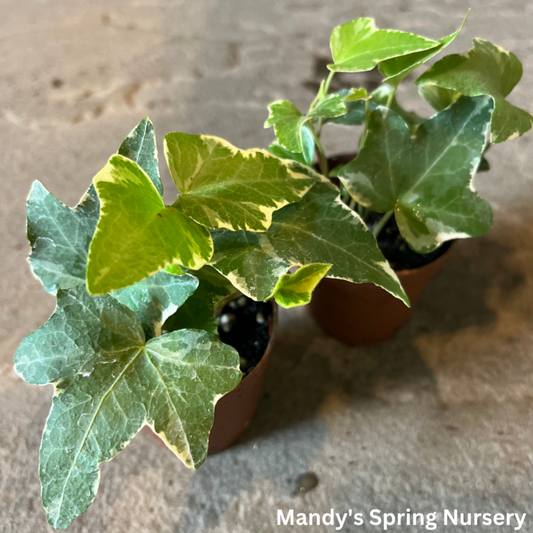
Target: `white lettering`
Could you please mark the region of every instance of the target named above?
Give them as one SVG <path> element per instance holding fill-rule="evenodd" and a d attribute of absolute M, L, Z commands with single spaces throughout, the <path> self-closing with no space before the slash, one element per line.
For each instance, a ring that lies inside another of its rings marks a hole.
<path fill-rule="evenodd" d="M 287 517 L 285 518 L 282 510 L 278 509 L 277 514 L 277 525 L 280 526 L 282 521 L 284 526 L 285 525 L 294 525 L 294 512 L 292 509 L 287 513 Z"/>
<path fill-rule="evenodd" d="M 377 526 L 381 524 L 381 516 L 380 518 L 381 511 L 377 509 L 373 509 L 370 513 L 370 517 L 373 519 L 370 521 L 370 525 L 372 525 Z"/>
<path fill-rule="evenodd" d="M 517 524 L 518 524 L 517 527 L 513 528 L 517 531 L 519 531 L 522 527 L 523 526 L 527 515 L 525 514 L 527 513 L 523 513 L 521 519 L 518 513 L 516 513 L 515 516 L 516 516 Z"/>
<path fill-rule="evenodd" d="M 337 531 L 342 529 L 347 518 L 347 513 L 344 513 L 342 516 L 342 521 L 341 518 L 341 514 L 340 516 L 337 512 L 336 514 L 337 520 L 339 522 L 339 526 L 335 528 Z"/>

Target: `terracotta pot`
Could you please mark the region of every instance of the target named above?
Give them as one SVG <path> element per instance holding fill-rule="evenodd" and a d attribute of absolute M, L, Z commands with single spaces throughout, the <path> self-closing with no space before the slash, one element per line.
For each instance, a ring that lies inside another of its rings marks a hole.
<path fill-rule="evenodd" d="M 272 314 L 269 319 L 269 325 L 270 339 L 264 355 L 254 369 L 242 379 L 239 385 L 232 391 L 221 398 L 216 404 L 215 408 L 214 423 L 210 435 L 208 455 L 212 455 L 222 451 L 234 445 L 241 439 L 252 420 L 259 402 L 265 372 L 273 351 L 277 327 L 278 309 L 276 304 L 272 299 Z M 157 435 L 150 430 L 150 433 L 164 445 Z"/>
<path fill-rule="evenodd" d="M 372 284 L 354 284 L 346 281 L 331 279 L 323 279 L 313 293 L 312 300 L 307 307 L 308 312 L 325 331 L 348 345 L 368 345 L 378 343 L 391 338 L 400 327 L 409 317 L 411 309 L 384 290 Z M 437 273 L 448 256 L 449 250 L 431 263 L 415 269 L 396 272 L 411 302 L 411 308 L 416 304 L 431 277 Z"/>

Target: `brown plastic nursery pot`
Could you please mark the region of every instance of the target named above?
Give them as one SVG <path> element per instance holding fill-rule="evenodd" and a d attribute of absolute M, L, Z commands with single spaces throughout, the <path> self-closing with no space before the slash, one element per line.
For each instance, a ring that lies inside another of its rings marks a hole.
<path fill-rule="evenodd" d="M 272 299 L 272 313 L 269 319 L 269 332 L 270 338 L 264 354 L 259 362 L 251 372 L 243 378 L 238 386 L 232 391 L 224 396 L 216 403 L 213 426 L 210 434 L 208 455 L 212 455 L 220 452 L 236 444 L 242 437 L 250 424 L 258 406 L 265 372 L 271 357 L 275 341 L 277 326 L 278 309 L 276 304 Z M 149 432 L 163 444 L 156 434 L 151 431 Z"/>
<path fill-rule="evenodd" d="M 368 345 L 378 343 L 391 338 L 409 317 L 411 310 L 400 301 L 381 288 L 369 283 L 355 284 L 346 281 L 331 279 L 323 279 L 313 293 L 312 299 L 307 308 L 308 312 L 325 331 L 348 345 Z M 449 254 L 449 250 L 432 262 L 415 269 L 397 271 L 396 273 L 410 300 L 411 308 L 416 304 L 431 277 L 439 271 Z"/>

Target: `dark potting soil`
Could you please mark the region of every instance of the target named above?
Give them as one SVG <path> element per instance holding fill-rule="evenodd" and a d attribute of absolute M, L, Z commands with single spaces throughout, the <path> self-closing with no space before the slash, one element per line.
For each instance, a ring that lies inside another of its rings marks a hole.
<path fill-rule="evenodd" d="M 389 219 L 389 220 L 378 236 L 378 246 L 385 257 L 395 271 L 405 270 L 418 268 L 427 265 L 442 255 L 450 248 L 452 241 L 444 243 L 438 248 L 432 252 L 427 254 L 418 254 L 411 249 L 400 235 L 394 216 Z M 340 165 L 346 165 L 357 156 L 353 153 L 351 154 L 343 154 L 328 158 L 328 166 L 330 170 Z M 373 212 L 366 219 L 366 224 L 371 232 L 383 215 Z M 336 178 L 331 178 L 331 180 L 336 186 L 340 186 L 340 181 Z"/>
<path fill-rule="evenodd" d="M 218 331 L 222 342 L 231 346 L 237 350 L 240 356 L 240 367 L 244 377 L 251 372 L 260 361 L 265 353 L 270 340 L 270 322 L 273 312 L 272 304 L 268 302 L 257 302 L 250 299 L 245 296 L 241 296 L 231 301 L 222 308 L 218 323 Z"/>
<path fill-rule="evenodd" d="M 377 239 L 379 248 L 393 269 L 396 271 L 419 268 L 432 262 L 442 255 L 450 248 L 452 241 L 445 242 L 438 248 L 432 252 L 425 254 L 420 254 L 412 250 L 403 239 L 400 234 L 395 218 L 391 217 L 385 226 L 380 232 Z M 365 221 L 371 232 L 382 216 L 382 214 L 375 213 L 371 213 Z"/>

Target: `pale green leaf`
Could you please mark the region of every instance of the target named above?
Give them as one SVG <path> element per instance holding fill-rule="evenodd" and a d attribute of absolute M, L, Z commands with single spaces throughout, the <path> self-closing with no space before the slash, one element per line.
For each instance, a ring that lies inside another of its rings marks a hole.
<path fill-rule="evenodd" d="M 447 56 L 437 62 L 415 82 L 419 85 L 432 85 L 458 92 L 463 95 L 473 97 L 481 95 L 491 96 L 494 100 L 494 109 L 491 128 L 491 142 L 498 143 L 523 135 L 533 127 L 533 115 L 509 103 L 506 98 L 522 77 L 522 65 L 515 55 L 487 41 L 480 39 L 474 39 L 474 47 L 463 54 L 455 54 Z"/>
<path fill-rule="evenodd" d="M 344 102 L 350 102 L 354 101 L 365 100 L 369 98 L 369 96 L 365 88 L 352 88 L 347 96 L 346 95 L 343 99 Z"/>
<path fill-rule="evenodd" d="M 464 26 L 468 17 L 469 9 L 459 29 L 450 35 L 438 40 L 438 46 L 430 49 L 405 55 L 404 56 L 392 58 L 379 63 L 379 69 L 384 77 L 384 81 L 393 86 L 397 86 L 407 75 L 442 51 L 446 47 L 453 42 Z"/>
<path fill-rule="evenodd" d="M 395 30 L 382 30 L 376 28 L 374 20 L 369 18 L 360 18 L 348 23 L 334 28 L 330 38 L 330 46 L 334 62 L 327 67 L 333 72 L 358 72 L 372 70 L 378 63 L 388 59 L 426 50 L 439 46 L 439 42 L 413 34 Z"/>
<path fill-rule="evenodd" d="M 27 234 L 31 247 L 29 262 L 34 274 L 41 282 L 47 291 L 54 293 L 60 288 L 72 288 L 85 282 L 87 251 L 95 229 L 99 213 L 99 204 L 96 192 L 91 186 L 76 208 L 72 209 L 64 205 L 45 189 L 40 182 L 34 181 L 27 202 Z"/>
<path fill-rule="evenodd" d="M 208 230 L 182 213 L 178 206 L 166 206 L 149 177 L 136 163 L 116 154 L 93 180 L 101 203 L 100 217 L 95 234 L 90 246 L 87 273 L 87 287 L 92 294 L 102 294 L 134 284 L 168 266 L 177 264 L 190 268 L 200 268 L 212 255 L 212 241 Z"/>
<path fill-rule="evenodd" d="M 374 238 L 358 215 L 341 202 L 338 190 L 330 184 L 321 180 L 299 202 L 286 207 L 274 214 L 272 225 L 266 233 L 218 231 L 213 232 L 215 251 L 211 264 L 224 275 L 244 294 L 256 300 L 267 300 L 274 291 L 279 279 L 291 266 L 303 266 L 315 263 L 332 264 L 328 277 L 343 279 L 357 283 L 371 282 L 382 287 L 407 303 L 407 298 L 396 276 L 379 250 Z"/>
<path fill-rule="evenodd" d="M 310 264 L 300 268 L 293 274 L 285 274 L 281 276 L 276 285 L 273 295 L 277 303 L 284 308 L 290 308 L 306 304 L 310 302 L 312 293 L 316 286 L 331 268 L 332 264 Z"/>
<path fill-rule="evenodd" d="M 216 137 L 193 135 L 181 133 L 170 133 L 165 138 L 165 151 L 170 171 L 180 192 L 178 203 L 184 213 L 203 226 L 211 228 L 247 229 L 257 231 L 264 231 L 269 227 L 273 212 L 290 203 L 298 201 L 312 186 L 312 182 L 304 176 L 289 171 L 283 161 L 264 150 L 239 150 L 226 141 Z"/>
<path fill-rule="evenodd" d="M 273 127 L 274 131 L 279 143 L 288 151 L 296 153 L 301 153 L 304 149 L 304 141 L 303 137 L 305 133 L 304 124 L 311 120 L 321 118 L 331 118 L 340 116 L 346 114 L 347 109 L 340 95 L 336 94 L 330 94 L 319 100 L 316 105 L 307 115 L 303 115 L 292 103 L 286 100 L 274 102 L 268 106 L 269 112 L 269 116 L 264 125 L 265 128 Z"/>
<path fill-rule="evenodd" d="M 112 292 L 115 298 L 135 312 L 143 328 L 146 338 L 149 339 L 160 335 L 162 325 L 168 317 L 175 313 L 196 290 L 198 286 L 198 279 L 188 274 L 175 275 L 162 271 L 131 286 Z"/>
<path fill-rule="evenodd" d="M 206 265 L 200 271 L 191 271 L 194 276 L 199 280 L 199 285 L 197 289 L 174 314 L 167 319 L 163 326 L 163 331 L 171 331 L 181 328 L 188 328 L 201 329 L 214 334 L 218 334 L 215 316 L 215 310 L 217 306 L 222 300 L 231 295 L 238 292 L 228 280 L 211 267 Z"/>
<path fill-rule="evenodd" d="M 146 342 L 141 324 L 133 312 L 110 295 L 90 297 L 82 287 L 58 291 L 58 307 L 46 324 L 24 340 L 15 355 L 15 370 L 28 382 L 40 384 L 53 383 L 57 390 L 43 436 L 40 453 L 40 474 L 43 502 L 49 523 L 56 528 L 65 528 L 88 507 L 95 497 L 99 482 L 99 463 L 113 459 L 145 424 L 150 425 L 187 466 L 197 468 L 205 460 L 216 400 L 234 388 L 240 381 L 239 357 L 236 351 L 205 331 L 182 329 Z"/>
<path fill-rule="evenodd" d="M 128 158 L 136 162 L 145 172 L 150 178 L 159 194 L 163 196 L 163 188 L 159 172 L 158 157 L 156 139 L 153 124 L 149 119 L 143 119 L 132 131 L 124 141 L 118 150 L 118 154 Z"/>
<path fill-rule="evenodd" d="M 462 97 L 445 110 L 438 113 L 418 127 L 414 136 L 405 120 L 392 111 L 379 106 L 372 114 L 365 143 L 357 158 L 342 169 L 338 175 L 354 200 L 370 209 L 382 214 L 393 209 L 400 232 L 411 248 L 420 253 L 428 253 L 447 240 L 483 235 L 492 225 L 492 212 L 489 204 L 480 198 L 474 190 L 472 184 L 473 176 L 479 165 L 485 145 L 493 107 L 492 99 L 486 97 L 468 98 Z"/>

